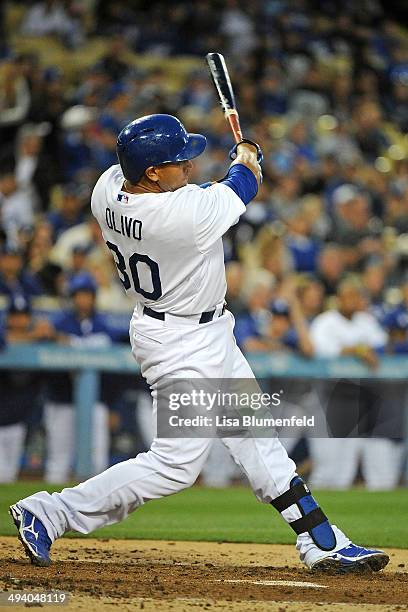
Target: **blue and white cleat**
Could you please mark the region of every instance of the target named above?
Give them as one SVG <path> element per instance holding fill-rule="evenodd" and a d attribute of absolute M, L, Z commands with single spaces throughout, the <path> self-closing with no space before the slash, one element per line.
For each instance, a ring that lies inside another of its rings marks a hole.
<path fill-rule="evenodd" d="M 45 567 L 49 566 L 51 562 L 49 554 L 52 542 L 42 522 L 31 513 L 17 504 L 9 507 L 9 512 L 18 531 L 18 535 L 19 539 L 23 545 L 26 554 L 34 565 Z"/>
<path fill-rule="evenodd" d="M 389 563 L 389 556 L 383 551 L 364 548 L 351 544 L 318 560 L 311 564 L 309 568 L 313 571 L 336 573 L 342 573 L 372 571 L 376 572 L 381 570 Z"/>

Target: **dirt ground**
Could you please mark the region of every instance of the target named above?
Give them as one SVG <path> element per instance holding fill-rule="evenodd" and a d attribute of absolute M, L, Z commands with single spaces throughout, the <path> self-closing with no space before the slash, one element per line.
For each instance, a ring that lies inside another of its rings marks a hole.
<path fill-rule="evenodd" d="M 408 610 L 408 550 L 388 549 L 392 561 L 383 572 L 346 576 L 333 575 L 329 576 L 311 572 L 300 565 L 294 546 L 162 541 L 72 539 L 65 538 L 56 542 L 52 549 L 53 565 L 49 568 L 37 568 L 29 565 L 16 538 L 0 538 L 0 590 L 46 591 L 54 588 L 70 593 L 70 601 L 62 610 L 86 610 L 90 612 L 114 609 L 126 611 L 142 609 L 151 612 L 189 612 L 203 610 L 228 612 L 267 611 L 285 612 L 306 611 L 371 611 Z M 23 609 L 18 606 L 4 607 L 0 606 L 0 610 Z"/>

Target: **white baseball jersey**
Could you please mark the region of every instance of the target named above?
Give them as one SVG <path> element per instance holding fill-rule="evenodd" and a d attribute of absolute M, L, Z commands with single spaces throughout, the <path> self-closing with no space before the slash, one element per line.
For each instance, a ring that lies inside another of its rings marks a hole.
<path fill-rule="evenodd" d="M 123 191 L 124 176 L 119 165 L 114 165 L 100 177 L 93 191 L 91 203 L 92 212 L 98 221 L 104 238 L 115 259 L 121 281 L 127 293 L 134 295 L 137 301 L 158 311 L 187 316 L 201 313 L 212 309 L 225 298 L 226 287 L 222 235 L 236 222 L 245 210 L 245 205 L 232 189 L 222 184 L 215 184 L 205 189 L 192 184 L 170 192 L 146 194 L 131 194 Z"/>

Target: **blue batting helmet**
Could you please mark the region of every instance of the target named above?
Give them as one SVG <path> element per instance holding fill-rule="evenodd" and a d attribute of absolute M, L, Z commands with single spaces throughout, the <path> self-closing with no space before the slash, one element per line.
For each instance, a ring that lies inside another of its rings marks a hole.
<path fill-rule="evenodd" d="M 188 133 L 182 124 L 176 117 L 166 114 L 155 114 L 142 117 L 133 121 L 124 128 L 120 133 L 117 140 L 117 154 L 125 178 L 133 184 L 138 182 L 147 168 L 165 163 L 171 163 L 189 160 L 198 156 L 204 151 L 206 144 L 206 139 L 204 135 Z"/>

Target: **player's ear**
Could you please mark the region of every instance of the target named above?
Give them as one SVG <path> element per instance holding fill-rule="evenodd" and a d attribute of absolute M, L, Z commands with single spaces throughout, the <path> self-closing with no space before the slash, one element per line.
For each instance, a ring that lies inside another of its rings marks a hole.
<path fill-rule="evenodd" d="M 145 174 L 147 178 L 154 182 L 156 182 L 159 180 L 159 176 L 157 170 L 158 170 L 156 166 L 150 166 L 145 170 Z"/>

